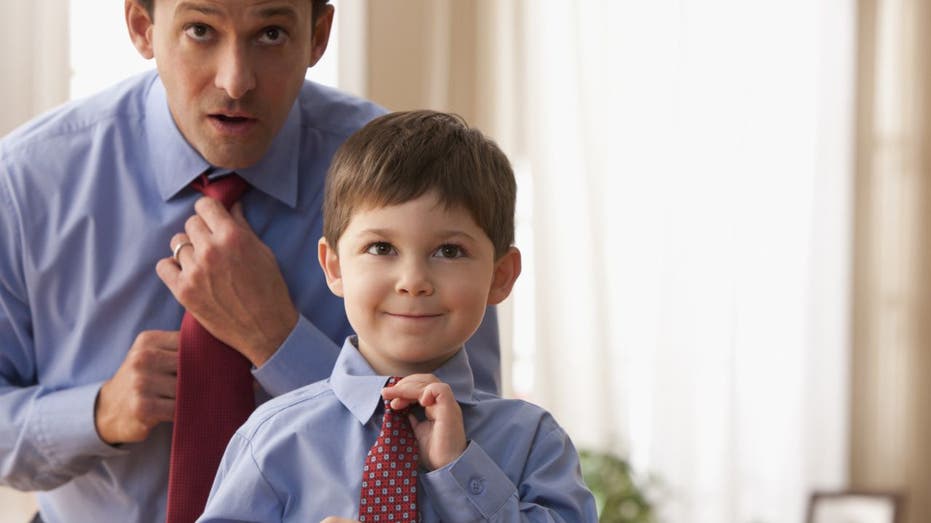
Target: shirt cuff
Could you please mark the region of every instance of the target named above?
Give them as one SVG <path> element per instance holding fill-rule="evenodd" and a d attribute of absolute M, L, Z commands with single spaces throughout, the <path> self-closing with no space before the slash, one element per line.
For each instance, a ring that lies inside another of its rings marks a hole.
<path fill-rule="evenodd" d="M 261 367 L 252 369 L 253 375 L 265 391 L 274 397 L 311 383 L 327 378 L 331 373 L 340 348 L 328 337 L 303 316 L 300 316 L 296 325 L 284 342 L 272 356 Z"/>
<path fill-rule="evenodd" d="M 55 391 L 42 397 L 35 403 L 36 435 L 39 449 L 51 463 L 62 469 L 68 469 L 81 457 L 93 456 L 102 457 L 116 456 L 125 454 L 129 451 L 113 446 L 101 440 L 97 432 L 94 418 L 96 399 L 103 382 Z"/>
<path fill-rule="evenodd" d="M 422 483 L 429 496 L 436 501 L 433 505 L 440 511 L 443 520 L 453 522 L 473 522 L 477 520 L 489 519 L 501 509 L 510 498 L 517 499 L 517 489 L 510 479 L 474 440 L 467 447 L 461 456 L 446 466 L 423 475 Z"/>

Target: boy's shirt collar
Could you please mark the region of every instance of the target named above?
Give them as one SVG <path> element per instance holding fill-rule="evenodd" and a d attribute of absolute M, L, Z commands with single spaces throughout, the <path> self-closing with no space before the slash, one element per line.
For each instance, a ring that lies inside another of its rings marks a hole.
<path fill-rule="evenodd" d="M 146 97 L 145 127 L 150 151 L 154 157 L 152 166 L 160 196 L 167 201 L 182 191 L 199 175 L 213 168 L 186 140 L 172 119 L 164 86 L 156 75 Z M 301 113 L 299 103 L 295 101 L 282 128 L 273 140 L 268 151 L 257 164 L 235 171 L 252 186 L 293 208 L 297 207 L 301 128 Z"/>
<path fill-rule="evenodd" d="M 345 341 L 336 362 L 329 381 L 336 396 L 361 424 L 368 423 L 382 401 L 381 391 L 384 387 L 389 376 L 378 376 L 354 345 L 356 336 L 349 336 Z M 466 352 L 463 347 L 454 356 L 433 373 L 436 377 L 450 386 L 457 401 L 461 404 L 472 404 L 476 402 L 474 395 L 474 380 Z"/>

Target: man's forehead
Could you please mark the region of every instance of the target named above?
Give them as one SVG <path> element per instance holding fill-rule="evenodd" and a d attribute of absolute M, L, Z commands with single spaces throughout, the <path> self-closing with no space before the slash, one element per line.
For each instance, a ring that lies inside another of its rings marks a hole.
<path fill-rule="evenodd" d="M 277 16 L 300 17 L 309 15 L 311 11 L 311 0 L 158 0 L 157 5 L 162 4 L 175 14 L 197 13 L 209 16 L 221 16 L 244 15 L 268 18 Z"/>

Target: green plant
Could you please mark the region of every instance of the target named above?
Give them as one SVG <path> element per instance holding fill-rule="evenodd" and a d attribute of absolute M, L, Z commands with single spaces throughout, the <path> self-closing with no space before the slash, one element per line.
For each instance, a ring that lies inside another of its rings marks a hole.
<path fill-rule="evenodd" d="M 644 486 L 638 483 L 628 462 L 612 454 L 588 450 L 581 450 L 580 455 L 581 467 L 584 480 L 595 496 L 599 517 L 599 523 L 656 523 L 653 505 L 644 493 Z"/>

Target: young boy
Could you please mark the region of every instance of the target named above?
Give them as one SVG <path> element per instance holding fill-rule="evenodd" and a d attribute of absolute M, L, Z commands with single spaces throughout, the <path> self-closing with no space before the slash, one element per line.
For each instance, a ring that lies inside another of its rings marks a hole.
<path fill-rule="evenodd" d="M 328 516 L 369 521 L 489 521 L 541 521 L 596 522 L 595 501 L 581 479 L 577 453 L 565 432 L 546 411 L 522 401 L 501 398 L 476 390 L 463 344 L 478 327 L 487 307 L 505 300 L 521 270 L 520 253 L 513 245 L 516 184 L 508 160 L 495 144 L 457 117 L 425 110 L 381 116 L 350 137 L 336 154 L 326 182 L 323 236 L 319 243 L 319 260 L 331 291 L 342 298 L 356 336 L 346 339 L 331 377 L 263 404 L 235 434 L 225 453 L 201 521 L 320 521 Z"/>

